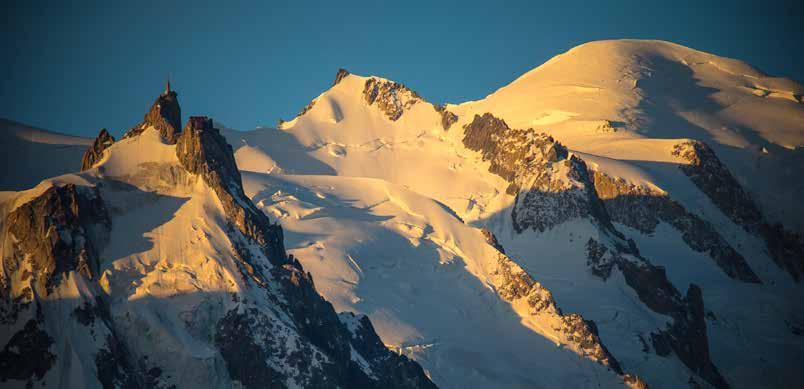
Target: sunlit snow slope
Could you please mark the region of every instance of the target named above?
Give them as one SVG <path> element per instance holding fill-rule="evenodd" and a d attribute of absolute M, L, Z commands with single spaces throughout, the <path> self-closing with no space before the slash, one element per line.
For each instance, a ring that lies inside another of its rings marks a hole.
<path fill-rule="evenodd" d="M 418 362 L 435 384 L 442 388 L 589 387 L 795 387 L 804 385 L 798 359 L 804 352 L 804 247 L 798 234 L 804 232 L 804 210 L 797 202 L 804 194 L 804 110 L 802 85 L 787 79 L 770 77 L 744 63 L 661 41 L 618 40 L 586 43 L 557 56 L 481 100 L 436 107 L 404 85 L 379 77 L 363 77 L 340 70 L 334 83 L 287 123 L 251 131 L 220 130 L 233 149 L 244 191 L 256 208 L 283 227 L 285 247 L 312 275 L 316 289 L 340 314 L 340 321 L 353 335 L 360 324 L 349 312 L 366 314 L 385 346 Z M 96 280 L 71 276 L 48 298 L 40 298 L 60 359 L 44 379 L 52 385 L 86 386 L 82 379 L 99 375 L 97 356 L 111 347 L 107 335 L 119 336 L 137 359 L 148 349 L 160 350 L 148 360 L 136 360 L 140 367 L 161 366 L 161 384 L 226 387 L 265 369 L 230 369 L 232 358 L 210 339 L 229 312 L 241 312 L 249 300 L 274 328 L 249 319 L 232 334 L 282 335 L 282 346 L 261 342 L 267 349 L 292 351 L 308 337 L 295 331 L 305 320 L 291 321 L 276 302 L 290 296 L 275 291 L 275 277 L 251 278 L 238 263 L 240 234 L 231 228 L 232 218 L 216 189 L 182 168 L 171 140 L 181 133 L 167 123 L 174 117 L 158 101 L 152 109 L 163 128 L 140 127 L 107 148 L 102 141 L 86 172 L 57 176 L 77 169 L 89 140 L 46 133 L 9 122 L 1 152 L 11 155 L 0 190 L 29 190 L 0 193 L 2 217 L 55 186 L 97 187 L 106 202 L 112 225 L 103 243 Z M 106 296 L 108 321 L 92 336 L 74 319 L 96 295 Z M 269 361 L 287 386 L 300 385 L 316 377 L 278 354 Z M 352 347 L 347 359 L 369 377 L 380 376 L 378 358 Z M 26 285 L 25 271 L 3 267 L 17 277 L 10 285 Z M 278 270 L 260 255 L 254 254 L 257 262 Z M 59 297 L 70 304 L 52 304 Z"/>
<path fill-rule="evenodd" d="M 440 387 L 605 386 L 634 382 L 600 371 L 593 357 L 573 349 L 572 342 L 554 338 L 557 326 L 533 318 L 494 281 L 494 257 L 479 228 L 492 232 L 508 256 L 548 290 L 564 314 L 575 313 L 595 322 L 602 343 L 620 363 L 623 374 L 637 375 L 652 387 L 671 388 L 695 384 L 723 387 L 777 387 L 804 380 L 794 358 L 803 351 L 801 285 L 781 262 L 801 263 L 800 250 L 772 251 L 779 239 L 768 226 L 780 220 L 788 231 L 802 231 L 802 209 L 793 201 L 802 194 L 804 115 L 801 85 L 786 79 L 769 77 L 741 62 L 658 41 L 602 41 L 579 46 L 533 70 L 482 100 L 437 108 L 404 86 L 382 78 L 340 74 L 334 86 L 313 100 L 299 116 L 275 129 L 264 128 L 248 132 L 228 131 L 248 195 L 268 214 L 279 219 L 286 231 L 289 249 L 314 275 L 319 291 L 339 309 L 368 313 L 384 341 L 420 362 Z M 507 143 L 516 147 L 538 141 L 528 134 L 546 133 L 555 138 L 538 142 L 565 145 L 570 153 L 557 162 L 545 157 L 547 169 L 505 174 L 532 164 L 526 157 L 501 168 L 488 149 L 472 148 L 466 127 L 486 112 L 506 121 L 508 128 L 527 130 Z M 559 201 L 546 229 L 537 215 L 544 216 L 536 187 L 546 176 L 556 185 L 592 189 L 592 200 L 575 214 Z M 596 242 L 603 242 L 611 256 L 607 274 L 593 261 Z M 738 200 L 718 195 L 715 176 L 727 184 L 747 194 Z M 700 287 L 702 304 L 695 300 L 692 285 Z M 604 215 L 594 209 L 597 200 L 604 204 Z M 676 296 L 658 304 L 662 293 Z M 739 215 L 755 214 L 755 224 Z"/>

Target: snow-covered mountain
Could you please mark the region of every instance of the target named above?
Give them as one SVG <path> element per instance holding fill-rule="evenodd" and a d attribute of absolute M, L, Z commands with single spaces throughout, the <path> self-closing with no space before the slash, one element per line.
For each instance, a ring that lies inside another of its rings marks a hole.
<path fill-rule="evenodd" d="M 744 63 L 665 42 L 621 40 L 588 43 L 555 57 L 480 101 L 435 106 L 406 86 L 380 77 L 363 77 L 339 71 L 332 86 L 279 128 L 237 131 L 194 117 L 182 131 L 177 96 L 163 93 L 140 125 L 117 142 L 103 131 L 83 157 L 83 172 L 51 178 L 24 192 L 2 192 L 4 302 L 1 371 L 7 382 L 85 383 L 118 383 L 227 387 L 236 382 L 252 388 L 275 384 L 310 386 L 427 386 L 431 382 L 441 387 L 786 387 L 804 383 L 796 357 L 804 352 L 803 247 L 804 213 L 795 200 L 804 195 L 802 147 L 804 140 L 803 86 L 791 80 L 769 77 Z M 25 348 L 34 350 L 29 364 L 11 363 Z M 27 176 L 37 180 L 49 177 L 33 168 Z M 41 161 L 64 157 L 55 150 Z"/>
<path fill-rule="evenodd" d="M 117 143 L 104 129 L 84 155 L 82 172 L 48 178 L 29 190 L 4 193 L 2 211 L 2 265 L 0 319 L 0 379 L 5 387 L 104 388 L 131 388 L 394 387 L 406 388 L 435 387 L 418 364 L 384 347 L 366 316 L 337 311 L 316 292 L 311 276 L 294 257 L 285 252 L 282 227 L 268 219 L 243 193 L 242 182 L 231 148 L 207 117 L 192 117 L 181 130 L 177 94 L 169 90 L 160 95 L 145 119 Z"/>

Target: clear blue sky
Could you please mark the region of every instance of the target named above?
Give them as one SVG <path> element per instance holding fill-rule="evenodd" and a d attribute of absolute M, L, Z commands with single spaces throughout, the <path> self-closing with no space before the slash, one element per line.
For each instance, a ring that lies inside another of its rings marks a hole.
<path fill-rule="evenodd" d="M 380 75 L 405 83 L 431 102 L 457 102 L 481 98 L 555 55 L 587 41 L 616 38 L 663 39 L 724 56 L 745 60 L 770 74 L 804 80 L 801 1 L 582 1 L 388 1 L 349 2 L 345 1 L 257 1 L 221 7 L 220 3 L 165 1 L 136 1 L 118 5 L 80 0 L 75 8 L 66 2 L 12 1 L 5 3 L 1 38 L 3 42 L 1 117 L 52 130 L 91 136 L 105 126 L 117 137 L 140 120 L 170 74 L 182 105 L 184 121 L 190 115 L 206 114 L 233 128 L 252 129 L 259 125 L 274 125 L 278 117 L 289 119 L 330 84 L 339 66 L 361 75 Z"/>

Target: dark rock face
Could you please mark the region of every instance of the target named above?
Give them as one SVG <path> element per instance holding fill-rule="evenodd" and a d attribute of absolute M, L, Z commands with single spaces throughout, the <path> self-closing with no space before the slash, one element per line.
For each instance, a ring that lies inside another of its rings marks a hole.
<path fill-rule="evenodd" d="M 268 257 L 272 263 L 280 265 L 286 262 L 283 243 L 283 237 L 280 226 L 270 223 L 266 215 L 257 209 L 243 192 L 241 176 L 236 164 L 231 146 L 212 124 L 212 120 L 206 117 L 191 117 L 177 141 L 176 152 L 178 159 L 188 172 L 199 175 L 215 192 L 219 198 L 230 221 L 245 235 L 267 250 Z"/>
<path fill-rule="evenodd" d="M 766 221 L 759 208 L 750 196 L 717 157 L 713 150 L 703 142 L 697 141 L 689 141 L 676 144 L 672 154 L 687 161 L 688 165 L 680 165 L 680 169 L 690 178 L 697 187 L 707 195 L 720 210 L 736 224 L 740 225 L 748 232 L 756 235 L 764 239 L 770 255 L 777 265 L 784 269 L 798 282 L 804 272 L 804 244 L 797 234 L 786 231 L 781 224 L 772 225 Z"/>
<path fill-rule="evenodd" d="M 689 247 L 696 251 L 707 253 L 729 277 L 746 282 L 761 283 L 742 255 L 729 245 L 709 223 L 686 210 L 681 204 L 669 198 L 666 194 L 641 186 L 631 184 L 620 178 L 614 178 L 595 170 L 593 175 L 595 189 L 612 220 L 621 223 L 645 233 L 653 233 L 660 220 L 666 222 L 682 233 L 682 238 Z"/>
<path fill-rule="evenodd" d="M 447 106 L 435 104 L 434 109 L 440 114 L 441 118 L 441 123 L 444 130 L 448 130 L 451 126 L 453 124 L 458 121 L 458 116 L 451 112 L 446 109 Z"/>
<path fill-rule="evenodd" d="M 55 363 L 56 357 L 49 350 L 54 341 L 46 332 L 39 328 L 40 320 L 30 319 L 22 329 L 15 333 L 0 352 L 0 383 L 9 380 L 19 380 L 28 382 L 28 386 L 32 387 L 32 380 L 41 380 Z"/>
<path fill-rule="evenodd" d="M 255 339 L 260 333 L 254 333 L 255 330 L 271 334 L 272 324 L 259 322 L 253 316 L 233 310 L 218 322 L 215 334 L 215 344 L 226 363 L 229 374 L 232 378 L 238 381 L 246 388 L 266 387 L 271 388 L 283 387 L 285 378 L 282 374 L 266 364 L 269 357 L 266 351 Z"/>
<path fill-rule="evenodd" d="M 615 357 L 608 351 L 599 338 L 595 324 L 591 321 L 584 320 L 580 315 L 574 313 L 568 314 L 563 314 L 556 304 L 551 292 L 536 281 L 531 276 L 504 254 L 499 253 L 498 260 L 498 269 L 492 274 L 500 280 L 494 284 L 499 295 L 505 300 L 510 302 L 524 298 L 529 306 L 531 315 L 550 315 L 558 318 L 561 323 L 559 327 L 552 329 L 559 333 L 569 345 L 583 356 L 610 368 L 621 376 L 623 372 Z"/>
<path fill-rule="evenodd" d="M 346 311 L 342 316 L 348 316 L 347 320 L 356 324 L 354 327 L 348 326 L 352 345 L 357 352 L 364 357 L 374 371 L 374 376 L 378 378 L 378 382 L 363 382 L 353 379 L 354 387 L 369 387 L 362 384 L 368 384 L 372 387 L 382 388 L 386 387 L 409 388 L 435 388 L 434 384 L 428 380 L 424 379 L 425 375 L 421 367 L 403 355 L 396 354 L 388 350 L 377 335 L 370 321 L 367 316 L 357 316 Z"/>
<path fill-rule="evenodd" d="M 22 261 L 27 257 L 32 262 L 33 276 L 43 290 L 50 291 L 62 275 L 73 270 L 91 279 L 96 275 L 99 263 L 95 245 L 96 235 L 104 233 L 110 226 L 110 219 L 98 189 L 94 187 L 88 188 L 69 184 L 62 186 L 53 186 L 36 198 L 20 206 L 9 214 L 6 221 L 9 233 L 16 239 L 13 256 L 6 258 L 4 266 L 12 272 L 20 267 Z"/>
<path fill-rule="evenodd" d="M 104 150 L 111 146 L 116 140 L 109 134 L 105 128 L 99 131 L 99 133 L 92 145 L 87 150 L 83 156 L 82 161 L 81 171 L 89 169 L 102 158 Z"/>
<path fill-rule="evenodd" d="M 144 131 L 148 126 L 152 126 L 157 129 L 164 140 L 169 144 L 175 144 L 181 128 L 181 111 L 176 91 L 166 91 L 157 98 L 144 118 L 143 123 L 128 131 L 122 138 L 127 138 L 138 135 Z"/>
<path fill-rule="evenodd" d="M 732 220 L 737 224 L 749 228 L 754 228 L 763 221 L 762 214 L 746 192 L 716 156 L 713 150 L 704 143 L 699 141 L 689 141 L 676 144 L 671 154 L 687 161 L 690 165 L 681 165 L 680 169 L 703 191 L 707 194 L 718 207 Z"/>
<path fill-rule="evenodd" d="M 486 243 L 487 243 L 499 251 L 500 253 L 505 254 L 505 251 L 502 245 L 498 241 L 495 235 L 488 229 L 484 227 L 485 228 L 481 228 L 481 232 L 485 239 Z"/>
<path fill-rule="evenodd" d="M 709 351 L 702 292 L 698 286 L 691 284 L 684 299 L 668 279 L 663 268 L 655 266 L 640 256 L 633 246 L 629 249 L 613 249 L 591 238 L 586 245 L 588 262 L 593 274 L 607 280 L 615 267 L 621 271 L 627 284 L 637 293 L 639 299 L 649 308 L 655 312 L 670 316 L 674 320 L 665 329 L 651 335 L 653 345 L 658 355 L 667 356 L 672 350 L 687 367 L 716 388 L 729 388 L 728 384 L 711 361 Z"/>
<path fill-rule="evenodd" d="M 480 152 L 483 159 L 490 161 L 490 172 L 498 175 L 510 183 L 505 192 L 517 196 L 512 214 L 514 228 L 519 232 L 529 229 L 544 231 L 572 219 L 591 216 L 609 230 L 614 231 L 600 201 L 597 197 L 585 163 L 574 155 L 570 156 L 567 149 L 551 137 L 544 134 L 538 134 L 533 130 L 510 129 L 504 121 L 486 112 L 483 116 L 476 115 L 473 121 L 465 127 L 464 144 L 467 148 Z"/>
<path fill-rule="evenodd" d="M 390 120 L 395 121 L 399 119 L 405 111 L 421 100 L 418 94 L 399 83 L 390 81 L 382 80 L 372 77 L 367 80 L 364 87 L 363 94 L 364 99 L 369 106 L 375 104 Z"/>
<path fill-rule="evenodd" d="M 341 68 L 337 72 L 336 76 L 332 85 L 333 87 L 338 84 L 345 78 L 350 75 L 350 72 L 345 69 Z"/>
<path fill-rule="evenodd" d="M 104 389 L 112 389 L 116 388 L 133 389 L 141 386 L 143 380 L 139 378 L 130 362 L 130 356 L 124 345 L 118 341 L 116 337 L 110 335 L 106 338 L 105 347 L 100 349 L 95 358 L 95 363 L 97 371 L 97 377 L 99 381 Z"/>

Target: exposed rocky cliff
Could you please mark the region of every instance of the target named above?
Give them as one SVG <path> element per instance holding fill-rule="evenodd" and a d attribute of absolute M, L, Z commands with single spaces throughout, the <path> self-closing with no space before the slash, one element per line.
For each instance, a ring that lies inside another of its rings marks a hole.
<path fill-rule="evenodd" d="M 648 308 L 657 313 L 669 316 L 674 320 L 665 329 L 650 335 L 655 351 L 658 355 L 667 356 L 673 351 L 687 367 L 716 388 L 725 388 L 730 387 L 710 359 L 709 348 L 703 302 L 702 291 L 697 285 L 691 284 L 684 298 L 668 279 L 663 268 L 653 265 L 646 259 L 641 256 L 631 241 L 630 247 L 618 247 L 602 243 L 590 237 L 586 245 L 588 264 L 593 274 L 605 280 L 610 277 L 613 269 L 618 269 L 623 275 L 627 284 L 636 292 L 638 297 Z"/>
<path fill-rule="evenodd" d="M 82 158 L 82 162 L 81 171 L 89 169 L 97 162 L 101 160 L 104 151 L 114 143 L 115 139 L 109 134 L 105 128 L 100 130 L 98 135 L 92 144 L 85 153 Z"/>
<path fill-rule="evenodd" d="M 685 299 L 667 278 L 662 268 L 653 265 L 640 255 L 636 245 L 615 228 L 611 221 L 618 221 L 640 230 L 653 230 L 661 219 L 677 226 L 689 234 L 703 232 L 702 236 L 689 236 L 684 239 L 698 251 L 708 251 L 728 275 L 751 282 L 759 281 L 739 254 L 734 250 L 704 222 L 688 213 L 676 203 L 655 195 L 640 187 L 633 187 L 607 176 L 589 171 L 585 162 L 552 138 L 531 130 L 511 129 L 504 121 L 486 113 L 465 126 L 464 146 L 481 153 L 482 159 L 490 162 L 489 170 L 509 182 L 507 193 L 517 196 L 511 214 L 514 230 L 520 234 L 528 230 L 543 232 L 573 219 L 587 219 L 597 226 L 607 241 L 603 244 L 590 237 L 586 246 L 588 266 L 593 274 L 605 280 L 615 268 L 621 271 L 628 286 L 636 292 L 640 300 L 652 311 L 672 317 L 673 323 L 653 336 L 656 353 L 666 357 L 672 349 L 687 367 L 716 388 L 729 387 L 709 357 L 709 349 L 701 289 L 692 284 Z M 535 311 L 554 310 L 560 314 L 548 292 L 517 266 L 518 271 L 505 271 L 512 266 L 505 263 L 499 268 L 505 285 L 510 285 L 500 293 L 506 299 L 522 297 L 524 292 L 532 296 L 527 299 Z M 565 327 L 586 336 L 571 338 L 585 354 L 596 360 L 616 364 L 597 337 L 594 327 L 575 315 L 561 315 Z M 625 194 L 641 196 L 639 200 L 618 199 Z M 601 198 L 612 201 L 608 205 Z M 645 384 L 634 381 L 635 386 Z"/>
<path fill-rule="evenodd" d="M 280 386 L 289 378 L 307 387 L 434 387 L 418 365 L 404 357 L 391 353 L 387 348 L 371 350 L 384 365 L 376 367 L 378 371 L 369 376 L 364 369 L 374 372 L 372 365 L 360 367 L 352 355 L 352 337 L 338 318 L 333 308 L 315 290 L 311 276 L 303 270 L 299 262 L 285 254 L 281 226 L 271 223 L 243 192 L 241 178 L 230 146 L 207 117 L 191 117 L 177 142 L 176 153 L 179 160 L 188 171 L 199 176 L 215 191 L 230 221 L 247 239 L 243 246 L 235 247 L 244 272 L 261 287 L 269 289 L 269 280 L 276 282 L 283 298 L 274 301 L 292 318 L 299 335 L 305 340 L 293 351 L 286 348 L 286 337 L 276 330 L 276 323 L 260 309 L 233 309 L 218 324 L 215 338 L 232 376 L 246 387 L 262 387 L 266 382 Z M 301 373 L 295 377 L 286 377 L 271 367 L 268 361 L 279 359 L 282 363 L 284 353 L 290 354 L 285 358 Z M 255 259 L 253 251 L 244 246 L 256 244 L 273 266 L 269 268 Z M 394 365 L 402 366 L 405 370 L 393 370 Z"/>
<path fill-rule="evenodd" d="M 467 148 L 480 152 L 483 159 L 490 162 L 489 171 L 500 176 L 510 183 L 506 192 L 517 196 L 512 213 L 514 228 L 519 232 L 529 229 L 544 231 L 571 219 L 591 216 L 609 230 L 614 231 L 600 201 L 597 197 L 585 163 L 579 157 L 569 154 L 566 148 L 551 137 L 537 132 L 532 129 L 512 129 L 503 121 L 486 112 L 483 116 L 476 115 L 473 121 L 465 126 L 464 144 Z"/>
<path fill-rule="evenodd" d="M 176 92 L 171 90 L 167 90 L 158 97 L 144 117 L 143 122 L 130 130 L 123 136 L 124 139 L 134 136 L 139 135 L 142 131 L 151 126 L 157 129 L 166 143 L 171 144 L 175 143 L 181 130 L 181 111 Z"/>
<path fill-rule="evenodd" d="M 27 262 L 30 267 L 30 275 L 39 287 L 39 292 L 50 292 L 63 276 L 74 271 L 91 279 L 97 275 L 98 267 L 98 258 L 96 243 L 110 227 L 110 220 L 103 201 L 97 189 L 68 184 L 63 186 L 52 186 L 39 196 L 20 206 L 9 214 L 4 224 L 13 240 L 12 254 L 4 259 L 3 267 L 7 274 L 13 274 L 17 269 L 28 268 L 23 262 Z"/>
<path fill-rule="evenodd" d="M 271 223 L 265 215 L 255 207 L 248 197 L 243 193 L 241 176 L 236 164 L 231 146 L 213 125 L 211 119 L 206 117 L 191 117 L 177 140 L 176 149 L 177 158 L 188 172 L 201 176 L 208 186 L 214 190 L 220 200 L 229 219 L 242 233 L 264 248 L 269 259 L 275 266 L 287 263 L 284 247 L 281 227 Z"/>
<path fill-rule="evenodd" d="M 669 198 L 668 194 L 643 186 L 631 184 L 620 178 L 615 178 L 595 170 L 593 174 L 596 192 L 603 202 L 607 212 L 613 221 L 621 223 L 647 234 L 654 232 L 660 221 L 669 224 L 682 233 L 682 238 L 687 245 L 695 251 L 707 253 L 728 276 L 746 282 L 760 283 L 760 280 L 740 253 L 730 246 L 720 235 L 710 223 L 689 212 L 679 203 Z"/>
<path fill-rule="evenodd" d="M 741 226 L 748 232 L 756 235 L 765 240 L 770 255 L 777 265 L 786 270 L 798 282 L 804 272 L 804 244 L 798 235 L 785 229 L 781 224 L 771 224 L 764 217 L 756 203 L 740 184 L 707 144 L 699 141 L 686 141 L 675 145 L 672 154 L 688 162 L 679 167 L 693 182 L 701 191 L 705 193 L 720 210 L 736 224 Z"/>
<path fill-rule="evenodd" d="M 350 75 L 350 72 L 345 69 L 341 68 L 340 68 L 336 74 L 336 76 L 333 82 L 332 86 L 334 86 L 338 84 L 345 78 Z"/>
<path fill-rule="evenodd" d="M 444 130 L 448 130 L 451 126 L 453 124 L 458 121 L 458 116 L 452 112 L 448 110 L 444 105 L 435 104 L 434 109 L 438 112 L 441 117 L 441 125 Z"/>
<path fill-rule="evenodd" d="M 536 281 L 520 266 L 505 254 L 504 250 L 492 232 L 487 229 L 481 229 L 487 243 L 498 250 L 497 259 L 497 268 L 492 273 L 491 281 L 500 297 L 514 305 L 523 304 L 528 307 L 526 314 L 540 323 L 550 323 L 552 334 L 560 343 L 584 357 L 606 366 L 623 377 L 624 383 L 631 387 L 646 387 L 645 383 L 639 377 L 624 372 L 617 360 L 604 345 L 599 336 L 596 324 L 576 313 L 565 314 L 558 306 L 551 292 L 540 283 Z"/>
<path fill-rule="evenodd" d="M 363 98 L 368 105 L 376 105 L 386 116 L 390 120 L 395 121 L 399 119 L 405 111 L 421 100 L 417 93 L 409 89 L 404 85 L 396 82 L 380 79 L 375 77 L 371 77 L 365 82 L 363 93 Z"/>

